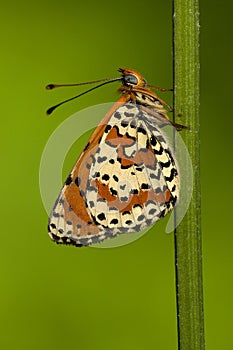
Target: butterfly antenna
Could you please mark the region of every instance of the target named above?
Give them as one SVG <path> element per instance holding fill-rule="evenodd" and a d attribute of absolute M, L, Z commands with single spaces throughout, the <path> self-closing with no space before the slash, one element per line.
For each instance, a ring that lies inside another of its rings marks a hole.
<path fill-rule="evenodd" d="M 103 79 L 92 81 L 79 83 L 69 84 L 48 84 L 46 87 L 47 90 L 51 90 L 55 88 L 62 87 L 63 87 L 80 86 L 90 84 L 98 83 L 106 81 L 112 82 L 110 81 L 116 80 L 111 78 L 105 78 L 107 79 Z"/>
<path fill-rule="evenodd" d="M 46 87 L 47 90 L 51 90 L 58 87 L 75 86 L 77 86 L 89 84 L 100 82 L 104 82 L 100 84 L 77 95 L 72 97 L 57 104 L 49 108 L 46 112 L 47 115 L 50 115 L 55 109 L 63 104 L 64 104 L 81 96 L 98 88 L 109 83 L 121 80 L 123 78 L 119 77 L 117 78 L 109 79 L 105 79 L 88 82 L 83 83 L 71 84 L 50 84 L 46 86 Z"/>

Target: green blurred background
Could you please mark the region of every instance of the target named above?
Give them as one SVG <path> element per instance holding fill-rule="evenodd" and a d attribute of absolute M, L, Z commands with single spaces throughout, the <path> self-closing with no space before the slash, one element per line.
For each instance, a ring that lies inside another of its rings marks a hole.
<path fill-rule="evenodd" d="M 51 117 L 45 116 L 45 110 L 52 105 L 78 92 L 82 89 L 59 90 L 52 92 L 45 91 L 44 86 L 51 82 L 78 82 L 117 76 L 117 67 L 130 67 L 139 70 L 151 84 L 164 87 L 172 87 L 172 1 L 147 0 L 136 2 L 119 0 L 115 2 L 101 1 L 33 1 L 24 0 L 20 2 L 4 2 L 1 6 L 1 122 L 2 126 L 1 149 L 2 218 L 0 268 L 1 281 L 0 314 L 0 349 L 136 349 L 177 349 L 173 236 L 163 233 L 164 223 L 160 223 L 142 238 L 132 244 L 113 249 L 78 248 L 54 245 L 47 236 L 47 214 L 40 199 L 39 180 L 39 167 L 41 155 L 49 136 L 63 120 L 76 111 L 94 104 L 113 101 L 117 98 L 116 84 L 106 86 L 60 109 Z M 205 323 L 207 349 L 233 349 L 232 329 L 233 319 L 233 292 L 232 271 L 233 231 L 229 220 L 232 207 L 231 173 L 232 169 L 232 131 L 231 102 L 233 49 L 232 44 L 232 15 L 233 3 L 229 1 L 222 2 L 206 0 L 201 3 L 201 162 Z M 74 153 L 66 165 L 67 170 L 78 156 Z M 171 96 L 166 94 L 162 97 L 172 104 Z"/>

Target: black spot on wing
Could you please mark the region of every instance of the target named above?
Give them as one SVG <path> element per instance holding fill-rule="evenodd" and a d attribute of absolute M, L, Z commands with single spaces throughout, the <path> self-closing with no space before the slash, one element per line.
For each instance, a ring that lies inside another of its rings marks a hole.
<path fill-rule="evenodd" d="M 80 177 L 76 177 L 75 180 L 75 182 L 76 186 L 80 186 L 81 181 Z"/>
<path fill-rule="evenodd" d="M 106 220 L 105 214 L 103 213 L 101 213 L 97 215 L 97 218 L 101 221 Z"/>
<path fill-rule="evenodd" d="M 65 185 L 69 186 L 72 182 L 72 179 L 71 175 L 69 175 L 65 182 Z"/>

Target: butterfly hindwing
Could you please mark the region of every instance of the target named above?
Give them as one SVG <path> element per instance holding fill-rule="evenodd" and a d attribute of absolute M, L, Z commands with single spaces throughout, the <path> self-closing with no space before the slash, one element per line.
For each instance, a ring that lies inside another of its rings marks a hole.
<path fill-rule="evenodd" d="M 127 102 L 116 107 L 108 119 L 104 119 L 96 129 L 68 178 L 51 213 L 49 225 L 50 237 L 59 243 L 64 243 L 78 245 L 88 245 L 119 234 L 138 231 L 154 223 L 172 209 L 177 201 L 179 185 L 177 168 L 166 138 L 154 116 L 143 110 L 140 105 L 131 102 Z"/>

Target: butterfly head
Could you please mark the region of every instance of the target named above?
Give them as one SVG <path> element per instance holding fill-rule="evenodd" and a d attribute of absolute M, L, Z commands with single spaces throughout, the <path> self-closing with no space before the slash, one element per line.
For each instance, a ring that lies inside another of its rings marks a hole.
<path fill-rule="evenodd" d="M 136 87 L 145 87 L 147 83 L 146 82 L 146 81 L 141 74 L 134 70 L 125 68 L 120 68 L 119 71 L 120 72 L 122 73 L 122 80 L 123 86 L 126 86 L 131 88 Z"/>

